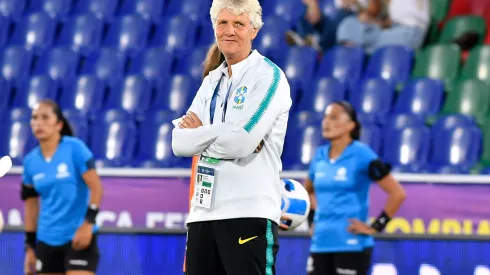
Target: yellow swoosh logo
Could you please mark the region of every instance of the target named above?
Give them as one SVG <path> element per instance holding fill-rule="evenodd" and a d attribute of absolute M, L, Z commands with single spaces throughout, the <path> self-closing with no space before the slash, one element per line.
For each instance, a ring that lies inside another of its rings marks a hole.
<path fill-rule="evenodd" d="M 241 237 L 239 238 L 238 243 L 241 245 L 250 241 L 258 237 L 259 236 L 256 236 L 242 240 Z"/>

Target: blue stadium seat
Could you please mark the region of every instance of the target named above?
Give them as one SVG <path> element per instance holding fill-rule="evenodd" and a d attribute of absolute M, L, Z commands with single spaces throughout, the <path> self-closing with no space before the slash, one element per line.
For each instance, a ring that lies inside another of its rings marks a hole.
<path fill-rule="evenodd" d="M 165 48 L 161 47 L 157 47 L 155 48 L 149 48 L 133 58 L 129 68 L 129 73 L 134 74 L 141 74 L 145 76 L 150 82 L 152 86 L 155 85 L 155 82 L 160 80 L 165 81 L 170 77 L 173 61 L 173 56 Z"/>
<path fill-rule="evenodd" d="M 214 30 L 211 22 L 207 17 L 206 20 L 201 20 L 201 21 L 198 27 L 198 34 L 196 42 L 196 46 L 201 47 L 199 46 L 204 46 L 208 47 L 214 43 L 216 41 L 214 33 Z"/>
<path fill-rule="evenodd" d="M 21 45 L 29 49 L 39 52 L 49 47 L 52 43 L 55 35 L 56 21 L 47 14 L 43 12 L 37 12 L 35 13 L 27 14 L 16 24 L 11 38 L 10 43 L 14 45 Z"/>
<path fill-rule="evenodd" d="M 318 79 L 313 82 L 312 88 L 302 94 L 298 109 L 301 110 L 308 110 L 320 113 L 324 113 L 328 105 L 333 102 L 343 100 L 346 98 L 344 86 L 340 83 L 337 79 L 329 77 L 325 77 Z"/>
<path fill-rule="evenodd" d="M 257 36 L 253 42 L 253 48 L 257 49 L 262 55 L 266 56 L 272 60 L 277 61 L 286 54 L 287 44 L 285 38 L 285 34 L 289 27 L 288 22 L 283 18 L 279 16 L 270 16 L 264 19 L 264 26 L 260 30 Z"/>
<path fill-rule="evenodd" d="M 145 112 L 149 108 L 152 97 L 150 86 L 147 80 L 141 75 L 127 75 L 126 77 L 117 83 L 111 88 L 107 101 L 106 108 L 111 109 L 122 109 L 130 113 L 137 120 L 141 120 Z"/>
<path fill-rule="evenodd" d="M 350 90 L 354 89 L 360 79 L 365 55 L 363 49 L 359 47 L 349 47 L 335 46 L 326 52 L 321 62 L 317 73 L 317 77 L 321 77 L 326 76 L 331 77 L 335 77 L 345 85 L 346 89 Z"/>
<path fill-rule="evenodd" d="M 361 131 L 361 135 L 359 141 L 368 145 L 369 145 L 372 150 L 378 154 L 380 154 L 381 150 L 381 131 L 379 127 L 377 125 L 368 123 L 363 125 L 362 126 Z"/>
<path fill-rule="evenodd" d="M 135 14 L 131 15 L 128 15 L 116 18 L 109 28 L 108 33 L 104 41 L 104 46 L 117 48 L 131 56 L 139 52 L 146 47 L 146 43 L 148 39 L 150 28 L 150 21 L 139 15 Z"/>
<path fill-rule="evenodd" d="M 437 114 L 440 110 L 444 93 L 444 85 L 442 81 L 433 79 L 430 79 L 414 79 L 405 84 L 394 106 L 394 113 L 409 113 L 424 117 Z"/>
<path fill-rule="evenodd" d="M 290 170 L 306 170 L 308 166 L 315 154 L 317 148 L 321 145 L 328 142 L 322 138 L 322 131 L 320 125 L 311 125 L 313 126 L 301 127 L 293 127 L 289 129 L 285 139 L 284 150 L 282 157 L 284 168 Z"/>
<path fill-rule="evenodd" d="M 449 115 L 440 116 L 434 125 L 433 124 L 432 131 L 438 132 L 439 131 L 450 130 L 458 127 L 475 126 L 477 125 L 476 121 L 474 117 L 461 114 L 453 114 Z"/>
<path fill-rule="evenodd" d="M 386 120 L 386 124 L 384 125 L 383 132 L 385 132 L 393 130 L 399 130 L 408 127 L 417 127 L 424 126 L 425 124 L 424 120 L 418 116 L 417 116 L 413 114 L 394 114 Z"/>
<path fill-rule="evenodd" d="M 81 69 L 81 74 L 95 74 L 98 78 L 102 80 L 104 85 L 108 85 L 111 86 L 122 78 L 124 73 L 126 62 L 126 55 L 117 50 L 109 48 L 101 48 L 98 52 L 93 54 L 88 57 L 86 61 L 83 65 Z"/>
<path fill-rule="evenodd" d="M 4 113 L 10 106 L 10 101 L 12 94 L 12 88 L 9 82 L 2 77 L 0 77 L 0 117 L 4 117 Z"/>
<path fill-rule="evenodd" d="M 294 81 L 298 83 L 303 91 L 307 91 L 309 88 L 312 79 L 316 61 L 317 54 L 316 50 L 310 47 L 291 47 L 288 51 L 287 55 L 279 61 L 277 63 L 278 66 L 282 68 L 288 80 Z"/>
<path fill-rule="evenodd" d="M 3 155 L 9 155 L 11 158 L 14 165 L 22 165 L 22 161 L 25 155 L 34 147 L 34 143 L 29 123 L 31 112 L 29 109 L 12 109 L 9 116 L 4 117 L 0 120 L 3 128 L 2 135 L 0 135 L 0 153 Z"/>
<path fill-rule="evenodd" d="M 48 49 L 43 55 L 41 55 L 38 61 L 34 70 L 34 74 L 44 74 L 48 75 L 53 79 L 63 84 L 72 82 L 76 76 L 77 71 L 80 59 L 79 54 L 73 50 L 67 47 L 56 47 Z"/>
<path fill-rule="evenodd" d="M 379 77 L 384 79 L 394 86 L 395 86 L 404 82 L 409 78 L 412 66 L 413 52 L 410 48 L 402 46 L 386 46 L 376 50 L 370 58 L 364 75 L 366 77 Z"/>
<path fill-rule="evenodd" d="M 175 157 L 172 151 L 171 145 L 172 141 L 172 131 L 174 127 L 172 123 L 168 119 L 166 111 L 158 111 L 150 114 L 148 116 L 141 124 L 138 135 L 138 147 L 135 164 L 147 167 L 150 165 L 154 167 L 158 167 L 173 168 L 178 167 L 181 161 L 181 158 Z"/>
<path fill-rule="evenodd" d="M 208 47 L 204 47 L 199 47 L 194 49 L 190 55 L 185 56 L 179 60 L 177 64 L 176 73 L 183 74 L 187 74 L 192 76 L 196 81 L 202 79 L 203 71 L 204 70 L 203 63 L 207 55 Z"/>
<path fill-rule="evenodd" d="M 120 8 L 118 12 L 121 15 L 138 14 L 142 16 L 146 19 L 152 20 L 154 22 L 159 22 L 161 19 L 166 0 L 122 0 Z"/>
<path fill-rule="evenodd" d="M 172 76 L 169 80 L 162 82 L 157 89 L 157 93 L 155 97 L 154 102 L 152 106 L 153 109 L 164 110 L 168 110 L 173 111 L 182 115 L 189 107 L 193 99 L 196 94 L 198 88 L 196 82 L 191 76 L 187 75 L 177 75 Z"/>
<path fill-rule="evenodd" d="M 171 52 L 179 56 L 189 53 L 193 48 L 197 34 L 197 23 L 189 18 L 187 15 L 175 15 L 175 16 L 167 18 L 160 24 L 156 27 L 155 34 L 150 44 L 151 46 L 162 46 Z"/>
<path fill-rule="evenodd" d="M 29 75 L 31 68 L 33 57 L 32 51 L 27 50 L 21 46 L 8 46 L 1 51 L 0 62 L 0 66 L 3 77 L 9 81 L 22 81 Z"/>
<path fill-rule="evenodd" d="M 59 102 L 62 109 L 76 109 L 87 115 L 91 121 L 95 116 L 95 112 L 99 111 L 102 107 L 104 96 L 104 88 L 100 80 L 94 75 L 80 75 L 77 79 L 63 87 Z"/>
<path fill-rule="evenodd" d="M 53 100 L 57 100 L 58 87 L 55 80 L 54 80 L 47 75 L 37 75 L 33 76 L 27 81 L 22 82 L 16 92 L 13 101 L 13 107 L 32 108 L 42 100 L 48 98 Z"/>
<path fill-rule="evenodd" d="M 10 29 L 11 23 L 9 18 L 3 15 L 0 15 L 0 47 L 4 47 L 7 43 L 8 41 L 8 37 Z"/>
<path fill-rule="evenodd" d="M 136 127 L 134 122 L 131 118 L 130 114 L 122 110 L 108 110 L 99 114 L 100 120 L 94 121 L 90 130 L 90 147 L 93 151 L 97 166 L 102 166 L 123 167 L 130 164 L 135 150 L 136 136 Z"/>
<path fill-rule="evenodd" d="M 304 14 L 305 8 L 304 4 L 300 1 L 294 0 L 264 0 L 262 4 L 263 12 L 265 16 L 275 15 L 280 16 L 284 18 L 288 21 L 290 26 L 291 26 L 300 19 L 303 14 Z"/>
<path fill-rule="evenodd" d="M 480 129 L 476 126 L 470 125 L 462 125 L 447 129 L 439 129 L 433 126 L 432 133 L 432 137 L 431 141 L 432 153 L 429 165 L 429 172 L 436 173 L 469 173 L 470 169 L 479 161 L 481 148 L 482 137 Z"/>
<path fill-rule="evenodd" d="M 430 143 L 430 131 L 427 126 L 421 124 L 417 125 L 413 124 L 406 124 L 409 126 L 401 127 L 395 127 L 388 130 L 384 130 L 384 138 L 383 140 L 384 148 L 382 156 L 383 160 L 391 164 L 394 172 L 409 173 L 419 173 L 424 171 L 428 162 Z"/>
<path fill-rule="evenodd" d="M 66 46 L 70 46 L 75 50 L 86 56 L 98 48 L 101 42 L 103 27 L 103 21 L 91 13 L 85 13 L 87 14 L 74 15 L 68 18 L 66 22 L 62 26 L 59 37 L 56 42 L 57 45 Z"/>
<path fill-rule="evenodd" d="M 167 10 L 167 15 L 174 15 L 185 14 L 189 18 L 196 21 L 203 19 L 209 16 L 210 2 L 203 0 L 198 1 L 192 0 L 170 0 Z"/>
<path fill-rule="evenodd" d="M 99 18 L 106 20 L 111 20 L 115 13 L 118 6 L 119 0 L 78 0 L 75 5 L 73 9 L 74 13 L 77 14 L 93 13 L 95 15 Z"/>
<path fill-rule="evenodd" d="M 336 16 L 339 10 L 337 8 L 335 2 L 335 0 L 320 0 L 319 3 L 322 13 L 328 17 L 332 17 Z"/>
<path fill-rule="evenodd" d="M 21 17 L 25 9 L 27 0 L 0 0 L 0 13 L 4 16 L 8 17 L 16 21 L 17 20 Z"/>
<path fill-rule="evenodd" d="M 350 94 L 351 98 L 350 98 L 354 108 L 356 109 L 358 113 L 373 122 L 381 125 L 385 123 L 386 117 L 390 111 L 391 105 L 394 95 L 394 91 L 387 81 L 380 78 L 371 78 L 365 79 L 359 82 L 357 89 Z"/>
<path fill-rule="evenodd" d="M 63 114 L 69 123 L 73 131 L 74 131 L 74 135 L 82 140 L 86 143 L 88 142 L 88 121 L 86 115 L 82 111 L 75 109 L 65 109 L 67 110 L 63 110 Z"/>
<path fill-rule="evenodd" d="M 35 0 L 30 2 L 28 9 L 27 7 L 28 12 L 35 12 L 42 11 L 46 13 L 50 16 L 54 18 L 63 18 L 69 14 L 71 7 L 72 0 Z"/>
<path fill-rule="evenodd" d="M 303 128 L 309 126 L 315 126 L 321 128 L 322 118 L 323 120 L 324 115 L 325 114 L 311 111 L 305 111 L 299 111 L 291 113 L 290 111 L 290 117 L 289 115 L 288 125 L 292 128 L 298 128 L 296 127 Z"/>

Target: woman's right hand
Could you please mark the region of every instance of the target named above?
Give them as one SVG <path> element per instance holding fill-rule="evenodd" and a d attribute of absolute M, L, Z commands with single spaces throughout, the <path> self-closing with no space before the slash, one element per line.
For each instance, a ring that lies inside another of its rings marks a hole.
<path fill-rule="evenodd" d="M 28 275 L 31 275 L 36 273 L 36 262 L 37 260 L 35 252 L 32 248 L 28 248 L 26 251 L 24 265 L 24 273 Z"/>

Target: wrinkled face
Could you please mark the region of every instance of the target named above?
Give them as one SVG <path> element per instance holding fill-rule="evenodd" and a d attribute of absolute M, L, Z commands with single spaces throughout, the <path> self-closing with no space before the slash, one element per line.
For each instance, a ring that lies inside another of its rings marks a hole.
<path fill-rule="evenodd" d="M 355 128 L 355 124 L 341 105 L 335 104 L 330 104 L 326 109 L 322 123 L 322 134 L 324 138 L 329 140 L 333 140 L 349 136 L 351 131 Z"/>
<path fill-rule="evenodd" d="M 243 56 L 245 58 L 251 50 L 252 44 L 252 40 L 257 36 L 257 30 L 253 28 L 249 17 L 247 14 L 243 14 L 236 16 L 227 9 L 223 9 L 219 14 L 216 21 L 215 31 L 215 35 L 219 49 L 225 57 L 239 57 Z"/>
<path fill-rule="evenodd" d="M 59 134 L 62 128 L 63 124 L 58 119 L 56 115 L 53 110 L 53 107 L 48 104 L 40 103 L 33 109 L 30 124 L 32 131 L 34 135 L 39 141 L 48 140 L 53 137 Z"/>

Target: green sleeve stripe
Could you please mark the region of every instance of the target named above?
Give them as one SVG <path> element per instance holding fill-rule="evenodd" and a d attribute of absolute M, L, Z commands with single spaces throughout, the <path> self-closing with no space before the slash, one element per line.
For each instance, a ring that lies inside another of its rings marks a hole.
<path fill-rule="evenodd" d="M 280 71 L 276 64 L 275 64 L 267 58 L 264 58 L 265 62 L 271 66 L 273 70 L 273 76 L 272 81 L 269 87 L 265 96 L 261 102 L 258 108 L 250 119 L 244 127 L 245 131 L 251 132 L 260 120 L 265 112 L 269 106 L 276 93 L 278 86 L 280 78 Z"/>

